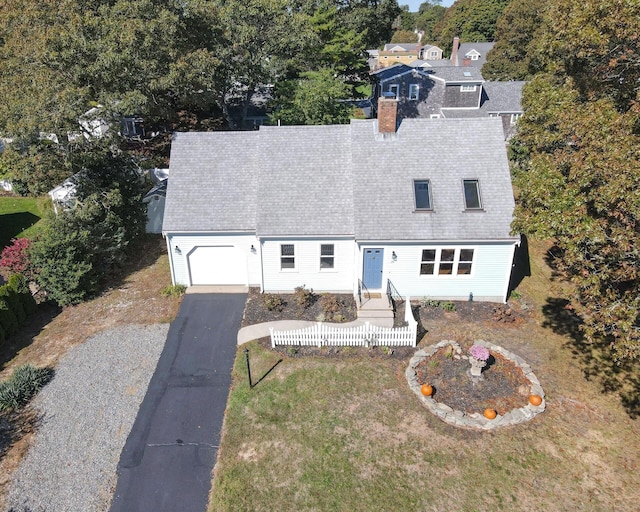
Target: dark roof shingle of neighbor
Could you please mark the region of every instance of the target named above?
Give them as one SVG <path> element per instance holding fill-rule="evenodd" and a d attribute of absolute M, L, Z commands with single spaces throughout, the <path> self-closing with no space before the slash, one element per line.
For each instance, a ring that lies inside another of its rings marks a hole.
<path fill-rule="evenodd" d="M 359 240 L 432 240 L 453 241 L 512 240 L 510 229 L 514 204 L 501 119 L 483 118 L 479 119 L 404 119 L 394 136 L 385 138 L 378 133 L 377 120 L 353 120 L 350 125 L 263 127 L 257 132 L 179 133 L 174 135 L 163 231 L 209 232 L 230 231 L 253 231 L 259 236 L 352 236 Z M 432 187 L 433 212 L 414 212 L 413 179 L 429 179 Z M 483 211 L 465 211 L 462 179 L 479 179 Z"/>

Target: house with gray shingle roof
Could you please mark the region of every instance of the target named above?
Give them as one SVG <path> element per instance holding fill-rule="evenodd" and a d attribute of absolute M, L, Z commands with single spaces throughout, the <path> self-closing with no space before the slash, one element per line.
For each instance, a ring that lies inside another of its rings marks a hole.
<path fill-rule="evenodd" d="M 510 232 L 514 202 L 501 122 L 497 119 L 406 119 L 396 123 L 397 100 L 385 100 L 381 120 L 354 120 L 348 125 L 312 126 L 263 126 L 252 132 L 175 133 L 173 137 L 163 230 L 168 249 L 173 283 L 188 285 L 238 285 L 258 287 L 264 292 L 291 292 L 301 284 L 318 292 L 357 293 L 360 288 L 385 293 L 390 282 L 401 295 L 426 296 L 444 300 L 506 301 L 515 247 L 520 240 Z M 426 149 L 424 139 L 435 142 Z"/>
<path fill-rule="evenodd" d="M 470 118 L 500 116 L 503 121 L 505 139 L 509 138 L 515 130 L 515 124 L 522 113 L 522 108 L 520 103 L 524 82 L 492 82 L 483 80 L 480 68 L 459 66 L 417 67 L 405 65 L 395 65 L 372 73 L 372 105 L 375 112 L 378 97 L 392 97 L 398 99 L 398 115 L 402 118 Z"/>

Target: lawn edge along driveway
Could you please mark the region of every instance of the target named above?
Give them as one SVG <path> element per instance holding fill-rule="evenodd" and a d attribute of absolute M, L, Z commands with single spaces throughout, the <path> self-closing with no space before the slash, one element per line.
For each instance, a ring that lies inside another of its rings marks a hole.
<path fill-rule="evenodd" d="M 231 379 L 231 373 L 237 346 L 237 336 L 246 300 L 247 294 L 190 294 L 184 296 L 178 315 L 171 325 L 164 349 L 122 453 L 118 467 L 118 480 L 110 512 L 174 512 L 203 512 L 206 508 L 211 482 L 211 473 L 216 460 Z"/>

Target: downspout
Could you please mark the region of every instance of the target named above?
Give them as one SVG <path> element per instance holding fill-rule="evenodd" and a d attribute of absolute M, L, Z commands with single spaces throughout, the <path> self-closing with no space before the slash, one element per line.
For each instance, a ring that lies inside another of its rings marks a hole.
<path fill-rule="evenodd" d="M 258 237 L 256 237 L 260 250 L 260 276 L 261 280 L 260 285 L 260 289 L 261 293 L 264 293 L 264 275 L 263 254 L 263 241 Z"/>

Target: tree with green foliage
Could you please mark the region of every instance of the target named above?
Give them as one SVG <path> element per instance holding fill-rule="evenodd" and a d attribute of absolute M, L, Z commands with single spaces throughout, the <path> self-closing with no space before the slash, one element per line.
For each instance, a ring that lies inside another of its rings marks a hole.
<path fill-rule="evenodd" d="M 57 133 L 61 145 L 67 133 L 78 131 L 78 118 L 92 106 L 100 103 L 105 119 L 116 123 L 121 115 L 142 115 L 149 124 L 171 128 L 178 112 L 184 110 L 208 116 L 219 100 L 218 72 L 220 67 L 219 49 L 223 41 L 215 2 L 206 0 L 182 3 L 163 0 L 117 0 L 113 2 L 93 2 L 85 0 L 65 0 L 55 3 L 30 0 L 14 0 L 0 9 L 0 86 L 5 93 L 0 106 L 0 132 L 32 143 L 40 133 Z"/>
<path fill-rule="evenodd" d="M 412 30 L 399 30 L 393 33 L 390 43 L 418 43 L 418 34 Z"/>
<path fill-rule="evenodd" d="M 543 27 L 544 12 L 548 2 L 547 0 L 512 0 L 496 23 L 495 46 L 487 55 L 487 60 L 482 69 L 483 77 L 490 80 L 527 80 L 541 70 L 541 62 L 536 50 L 533 45 L 537 45 L 541 39 L 540 31 Z"/>
<path fill-rule="evenodd" d="M 584 319 L 584 333 L 588 341 L 608 342 L 617 360 L 640 357 L 640 223 L 640 174 L 637 169 L 640 158 L 640 62 L 638 51 L 640 4 L 615 0 L 579 2 L 575 0 L 550 0 L 537 44 L 538 53 L 546 69 L 524 88 L 523 106 L 525 112 L 519 127 L 519 133 L 513 144 L 517 150 L 516 184 L 520 191 L 514 229 L 540 237 L 554 238 L 558 248 L 557 268 L 576 285 L 576 294 L 571 303 Z"/>
<path fill-rule="evenodd" d="M 509 3 L 509 0 L 457 0 L 444 14 L 443 19 L 435 25 L 434 30 L 437 41 L 437 46 L 450 53 L 453 38 L 458 36 L 462 42 L 494 41 L 497 21 Z"/>
<path fill-rule="evenodd" d="M 137 163 L 123 153 L 114 153 L 108 148 L 96 152 L 96 145 L 90 145 L 85 152 L 74 155 L 74 164 L 81 170 L 74 176 L 77 183 L 74 206 L 49 219 L 44 233 L 33 242 L 29 252 L 37 282 L 48 294 L 51 299 L 62 305 L 78 303 L 97 292 L 104 278 L 119 268 L 127 260 L 129 245 L 144 234 L 145 210 L 142 202 L 143 184 L 136 171 Z"/>
<path fill-rule="evenodd" d="M 424 33 L 422 41 L 424 43 L 430 43 L 436 40 L 434 28 L 443 18 L 447 9 L 440 4 L 440 0 L 424 1 L 420 6 L 417 14 L 415 18 L 416 24 L 416 28 Z"/>
<path fill-rule="evenodd" d="M 344 124 L 349 122 L 353 112 L 353 107 L 343 101 L 346 98 L 351 98 L 353 88 L 337 75 L 332 69 L 325 68 L 320 70 L 302 73 L 301 78 L 293 87 L 292 96 L 281 93 L 281 97 L 292 98 L 281 102 L 272 116 L 272 121 L 288 125 Z"/>

